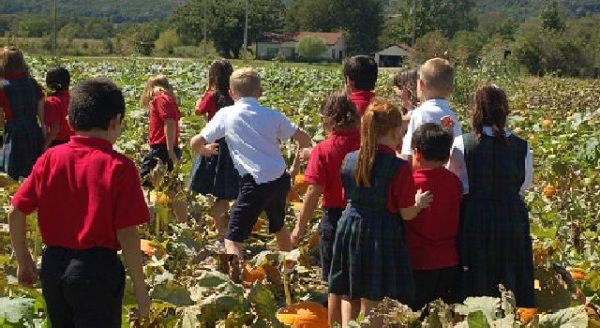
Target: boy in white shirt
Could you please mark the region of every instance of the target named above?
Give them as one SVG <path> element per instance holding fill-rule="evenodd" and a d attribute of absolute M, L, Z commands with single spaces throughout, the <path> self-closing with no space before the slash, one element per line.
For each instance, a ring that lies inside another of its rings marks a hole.
<path fill-rule="evenodd" d="M 442 124 L 442 119 L 452 119 L 451 123 L 447 122 L 443 125 L 453 126 L 454 137 L 462 135 L 462 131 L 460 123 L 455 113 L 451 110 L 447 99 L 453 91 L 454 73 L 454 69 L 446 59 L 440 58 L 434 58 L 425 62 L 420 68 L 417 89 L 418 96 L 422 102 L 420 106 L 413 110 L 410 119 L 407 132 L 403 140 L 400 156 L 404 159 L 410 161 L 412 152 L 411 145 L 413 132 L 420 126 L 426 123 L 431 123 Z"/>
<path fill-rule="evenodd" d="M 203 156 L 210 156 L 218 153 L 216 140 L 225 137 L 234 164 L 241 177 L 239 194 L 235 205 L 232 209 L 227 233 L 225 237 L 225 247 L 227 254 L 235 254 L 242 260 L 243 244 L 250 234 L 260 214 L 265 210 L 269 224 L 269 231 L 275 234 L 279 249 L 286 252 L 292 249 L 289 232 L 284 225 L 286 198 L 290 188 L 290 175 L 286 170 L 286 165 L 280 151 L 279 140 L 294 139 L 298 144 L 298 152 L 291 171 L 295 174 L 299 164 L 298 155 L 303 149 L 311 146 L 311 139 L 305 132 L 289 121 L 285 115 L 277 111 L 263 107 L 257 102 L 262 93 L 260 77 L 256 70 L 249 68 L 243 68 L 233 72 L 230 78 L 230 93 L 235 102 L 233 106 L 222 108 L 197 136 L 192 138 L 190 143 L 193 150 Z"/>

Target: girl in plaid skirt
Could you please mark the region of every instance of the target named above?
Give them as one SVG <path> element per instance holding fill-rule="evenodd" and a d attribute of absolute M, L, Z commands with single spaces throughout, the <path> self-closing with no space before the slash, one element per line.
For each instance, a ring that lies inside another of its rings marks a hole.
<path fill-rule="evenodd" d="M 410 163 L 396 157 L 395 150 L 402 137 L 402 113 L 389 102 L 374 100 L 369 106 L 361 121 L 361 139 L 360 150 L 347 155 L 342 165 L 342 180 L 348 204 L 338 223 L 333 249 L 333 256 L 329 278 L 330 301 L 340 297 L 342 304 L 341 318 L 332 317 L 330 324 L 341 322 L 344 327 L 361 313 L 368 315 L 385 296 L 407 303 L 413 299 L 414 286 L 406 242 L 404 236 L 403 220 L 411 220 L 424 208 L 428 207 L 433 197 L 427 192 L 415 191 Z M 372 322 L 373 326 L 382 326 L 381 318 L 375 317 Z"/>
<path fill-rule="evenodd" d="M 533 167 L 531 153 L 526 141 L 514 135 L 506 129 L 507 116 L 509 111 L 507 98 L 503 90 L 494 85 L 485 84 L 477 90 L 473 99 L 472 118 L 473 132 L 459 137 L 455 139 L 448 168 L 460 178 L 463 185 L 464 196 L 461 207 L 461 219 L 458 243 L 463 269 L 466 296 L 499 296 L 499 283 L 514 292 L 517 306 L 530 308 L 534 306 L 534 289 L 532 244 L 529 227 L 528 211 L 521 194 L 531 184 Z"/>

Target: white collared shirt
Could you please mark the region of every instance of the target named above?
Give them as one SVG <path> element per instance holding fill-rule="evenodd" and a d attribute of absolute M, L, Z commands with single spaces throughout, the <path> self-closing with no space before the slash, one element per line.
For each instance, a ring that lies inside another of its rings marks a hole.
<path fill-rule="evenodd" d="M 298 129 L 283 113 L 261 106 L 256 98 L 247 97 L 237 100 L 234 105 L 220 109 L 199 134 L 210 144 L 221 138 L 225 137 L 234 165 L 241 176 L 248 174 L 252 175 L 258 185 L 278 179 L 286 171 L 286 165 L 281 153 L 279 141 L 291 138 Z"/>
<path fill-rule="evenodd" d="M 432 123 L 441 124 L 441 119 L 445 116 L 450 116 L 454 123 L 454 136 L 458 136 L 462 135 L 462 131 L 460 122 L 454 112 L 450 109 L 448 100 L 444 99 L 431 99 L 424 102 L 412 111 L 406 135 L 404 137 L 402 145 L 401 154 L 402 157 L 407 157 L 412 155 L 412 149 L 411 145 L 413 132 L 420 126 L 426 123 Z"/>
<path fill-rule="evenodd" d="M 466 194 L 469 192 L 469 183 L 467 170 L 464 155 L 464 142 L 462 136 L 459 136 L 455 138 L 451 153 L 450 159 L 447 165 L 447 169 L 451 171 L 457 175 L 461 181 L 463 186 L 463 193 Z M 525 168 L 525 178 L 520 189 L 521 195 L 532 184 L 533 178 L 533 166 L 532 153 L 528 145 L 527 147 L 527 153 L 524 164 Z M 482 131 L 486 136 L 494 136 L 494 133 L 491 127 L 485 126 Z M 511 131 L 505 130 L 505 136 L 508 137 L 511 135 Z"/>

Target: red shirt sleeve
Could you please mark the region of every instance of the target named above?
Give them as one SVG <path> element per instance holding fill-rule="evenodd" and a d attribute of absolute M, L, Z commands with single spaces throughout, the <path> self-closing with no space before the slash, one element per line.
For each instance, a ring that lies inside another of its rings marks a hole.
<path fill-rule="evenodd" d="M 178 109 L 176 104 L 174 100 L 169 96 L 164 94 L 158 96 L 154 98 L 152 104 L 156 109 L 159 116 L 163 119 L 173 119 L 178 120 Z"/>
<path fill-rule="evenodd" d="M 53 123 L 61 124 L 60 123 L 63 118 L 60 117 L 61 115 L 60 109 L 55 99 L 51 96 L 46 99 L 44 109 L 44 118 L 45 124 L 49 126 Z"/>
<path fill-rule="evenodd" d="M 304 175 L 304 179 L 306 183 L 319 185 L 325 187 L 327 181 L 325 164 L 322 158 L 321 153 L 321 148 L 318 144 L 311 152 L 307 165 L 307 167 Z"/>
<path fill-rule="evenodd" d="M 414 206 L 416 190 L 414 183 L 411 165 L 407 163 L 400 168 L 393 180 L 390 192 L 390 198 L 388 201 L 388 206 L 396 212 L 403 208 L 408 208 Z"/>
<path fill-rule="evenodd" d="M 41 184 L 44 180 L 43 173 L 46 166 L 47 159 L 46 152 L 35 163 L 29 176 L 24 181 L 14 196 L 11 202 L 12 206 L 13 206 L 26 215 L 29 215 L 37 209 L 39 200 L 39 196 L 41 189 Z"/>
<path fill-rule="evenodd" d="M 197 107 L 195 113 L 200 116 L 204 115 L 208 115 L 211 119 L 214 116 L 217 110 L 217 106 L 215 97 L 213 92 L 207 92 L 203 97 L 199 103 Z"/>
<path fill-rule="evenodd" d="M 138 173 L 133 163 L 128 163 L 123 169 L 118 180 L 117 193 L 117 199 L 115 206 L 114 226 L 118 230 L 133 226 L 140 225 L 149 222 L 149 212 L 144 198 Z"/>

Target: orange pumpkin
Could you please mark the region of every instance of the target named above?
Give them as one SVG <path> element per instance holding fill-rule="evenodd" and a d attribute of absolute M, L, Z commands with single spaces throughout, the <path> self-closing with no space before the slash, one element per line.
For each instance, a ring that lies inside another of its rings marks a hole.
<path fill-rule="evenodd" d="M 140 241 L 140 249 L 143 253 L 149 257 L 151 257 L 156 254 L 157 258 L 162 258 L 165 254 L 166 256 L 166 252 L 162 246 L 158 243 L 159 242 L 142 239 Z"/>
<path fill-rule="evenodd" d="M 534 319 L 537 314 L 537 308 L 518 308 L 517 311 L 518 316 L 521 322 L 521 323 L 526 324 L 530 322 Z"/>
<path fill-rule="evenodd" d="M 299 174 L 295 176 L 294 179 L 293 189 L 297 191 L 298 193 L 303 194 L 305 193 L 308 188 L 308 184 L 305 181 L 304 176 L 303 174 Z"/>
<path fill-rule="evenodd" d="M 546 197 L 547 198 L 551 198 L 553 197 L 555 192 L 555 188 L 551 185 L 549 184 L 544 187 L 543 192 Z"/>
<path fill-rule="evenodd" d="M 327 309 L 321 304 L 314 302 L 303 302 L 299 303 L 296 303 L 281 309 L 276 313 L 276 318 L 283 324 L 296 328 L 324 328 L 328 327 Z"/>
<path fill-rule="evenodd" d="M 573 279 L 577 281 L 585 281 L 586 279 L 586 275 L 585 270 L 578 268 L 570 268 L 569 271 Z"/>
<path fill-rule="evenodd" d="M 553 121 L 550 119 L 544 119 L 542 122 L 542 127 L 545 129 L 551 129 L 553 125 Z"/>
<path fill-rule="evenodd" d="M 246 264 L 242 271 L 242 280 L 246 283 L 250 285 L 258 281 L 261 281 L 265 279 L 266 275 L 265 270 L 261 267 L 253 268 L 250 264 Z"/>

